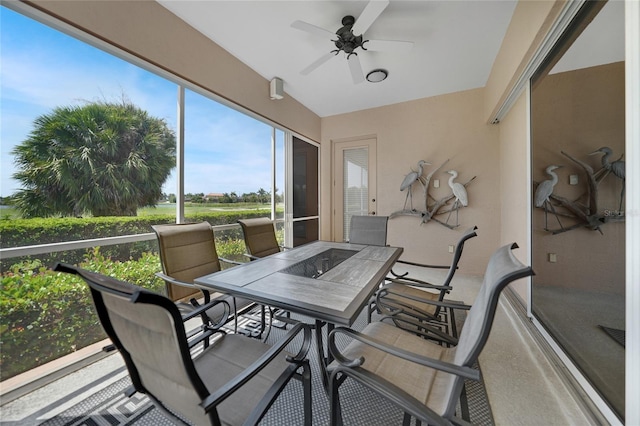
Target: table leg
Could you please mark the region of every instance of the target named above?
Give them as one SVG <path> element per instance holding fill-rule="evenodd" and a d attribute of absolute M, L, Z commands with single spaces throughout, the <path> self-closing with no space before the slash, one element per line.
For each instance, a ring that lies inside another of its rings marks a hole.
<path fill-rule="evenodd" d="M 327 325 L 327 336 L 335 328 L 334 324 L 318 320 L 315 320 L 315 333 L 316 339 L 317 355 L 320 367 L 322 382 L 325 389 L 328 393 L 329 385 L 329 374 L 326 367 L 333 361 L 333 357 L 328 348 L 325 350 L 323 335 L 323 327 Z"/>

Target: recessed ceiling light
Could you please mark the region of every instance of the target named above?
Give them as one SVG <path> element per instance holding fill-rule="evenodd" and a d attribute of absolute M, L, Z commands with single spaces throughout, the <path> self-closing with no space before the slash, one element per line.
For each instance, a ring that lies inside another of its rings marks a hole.
<path fill-rule="evenodd" d="M 386 79 L 388 75 L 388 71 L 387 71 L 383 69 L 376 69 L 368 73 L 366 77 L 367 81 L 375 83 L 380 82 Z"/>

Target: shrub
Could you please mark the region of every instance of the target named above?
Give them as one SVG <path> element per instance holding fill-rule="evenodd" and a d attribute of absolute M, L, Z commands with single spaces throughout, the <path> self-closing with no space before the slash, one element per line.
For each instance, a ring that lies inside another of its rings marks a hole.
<path fill-rule="evenodd" d="M 2 273 L 0 288 L 0 380 L 4 380 L 106 338 L 95 314 L 88 287 L 81 279 L 72 275 L 57 273 L 48 268 L 62 255 L 54 253 L 24 258 L 16 264 L 16 259 L 3 260 L 0 266 Z M 172 223 L 176 220 L 172 215 L 150 215 L 142 217 L 59 218 L 37 219 L 0 220 L 1 247 L 13 247 L 151 232 L 151 224 Z M 153 275 L 161 269 L 156 240 L 130 244 L 64 252 L 64 261 L 86 269 L 115 277 L 164 294 L 164 282 Z M 246 261 L 242 232 L 240 228 L 216 232 L 216 245 L 219 256 L 232 260 Z M 263 209 L 242 211 L 201 213 L 189 215 L 188 220 L 192 222 L 207 220 L 213 225 L 234 223 L 240 218 L 265 216 L 269 213 Z"/>

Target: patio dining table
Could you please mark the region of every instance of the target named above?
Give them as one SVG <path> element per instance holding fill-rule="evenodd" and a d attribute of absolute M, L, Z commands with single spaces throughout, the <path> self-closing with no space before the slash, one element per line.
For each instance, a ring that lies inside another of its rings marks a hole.
<path fill-rule="evenodd" d="M 322 328 L 327 325 L 327 333 L 336 325 L 351 326 L 394 264 L 402 253 L 403 249 L 398 247 L 377 246 L 321 241 L 316 241 L 196 279 L 195 284 L 209 290 L 213 290 L 248 299 L 261 304 L 300 314 L 314 319 L 319 360 L 325 386 L 327 382 L 326 366 L 331 360 L 323 345 Z"/>

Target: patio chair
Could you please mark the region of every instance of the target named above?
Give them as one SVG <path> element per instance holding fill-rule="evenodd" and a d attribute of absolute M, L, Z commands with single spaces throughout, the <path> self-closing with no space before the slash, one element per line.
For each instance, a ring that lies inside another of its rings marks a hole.
<path fill-rule="evenodd" d="M 417 321 L 437 322 L 439 328 L 448 326 L 443 314 L 451 314 L 450 320 L 452 329 L 451 334 L 455 340 L 457 333 L 453 311 L 442 310 L 442 306 L 426 305 L 419 300 L 411 298 L 434 300 L 442 302 L 445 295 L 451 291 L 451 281 L 458 267 L 458 263 L 461 257 L 465 241 L 477 235 L 475 226 L 465 232 L 458 242 L 454 251 L 454 256 L 451 265 L 432 265 L 400 260 L 395 263 L 428 268 L 449 269 L 448 275 L 440 286 L 408 276 L 408 273 L 398 274 L 393 269 L 376 295 L 369 303 L 367 309 L 367 321 L 371 323 L 372 313 L 377 310 L 385 315 L 395 313 L 397 325 L 403 327 L 416 330 L 415 325 L 403 320 L 408 316 Z M 388 216 L 352 216 L 351 221 L 349 243 L 383 246 L 387 245 L 387 230 Z M 378 300 L 381 295 L 387 309 L 383 313 L 378 306 Z M 448 334 L 435 331 L 429 335 L 439 335 L 441 339 L 450 340 Z M 401 294 L 405 296 L 402 301 L 396 301 L 391 296 Z M 435 293 L 418 290 L 417 287 L 434 291 Z M 388 300 L 385 296 L 390 296 Z"/>
<path fill-rule="evenodd" d="M 387 228 L 388 216 L 367 216 L 355 215 L 351 217 L 348 243 L 381 246 L 387 246 Z"/>
<path fill-rule="evenodd" d="M 284 247 L 280 246 L 276 238 L 275 230 L 273 222 L 269 218 L 264 217 L 260 218 L 240 219 L 237 221 L 241 226 L 247 252 L 245 255 L 252 261 L 280 252 Z M 285 318 L 276 314 L 276 310 L 272 307 L 268 307 L 271 321 L 269 325 L 273 325 L 275 319 L 287 322 L 290 322 L 290 312 L 285 313 Z M 263 305 L 262 310 L 262 319 L 264 324 L 265 316 L 265 309 Z M 266 335 L 269 336 L 270 328 Z"/>
<path fill-rule="evenodd" d="M 184 419 L 194 424 L 230 425 L 257 424 L 292 378 L 300 379 L 303 385 L 305 425 L 311 425 L 311 378 L 307 354 L 311 340 L 311 329 L 299 323 L 272 347 L 243 335 L 226 334 L 218 329 L 206 329 L 214 343 L 195 356 L 191 353 L 180 314 L 175 304 L 164 296 L 134 285 L 68 265 L 58 264 L 54 270 L 80 275 L 89 285 L 96 310 L 103 328 L 124 359 L 133 385 L 127 394 L 144 393 L 175 423 L 184 424 Z M 283 349 L 300 334 L 301 338 L 295 347 L 299 347 L 297 354 L 288 353 Z M 227 304 L 227 301 L 215 301 L 219 304 Z"/>
<path fill-rule="evenodd" d="M 405 424 L 409 424 L 412 417 L 423 424 L 435 425 L 448 424 L 466 424 L 469 419 L 463 396 L 465 379 L 480 380 L 480 372 L 473 368 L 488 339 L 501 290 L 514 280 L 532 275 L 532 269 L 522 264 L 513 254 L 512 249 L 517 248 L 516 244 L 504 246 L 495 251 L 489 261 L 481 288 L 468 314 L 466 325 L 462 330 L 458 345 L 454 347 L 446 347 L 420 337 L 385 322 L 375 322 L 368 324 L 361 333 L 344 327 L 335 328 L 329 335 L 329 349 L 335 359 L 330 365 L 331 426 L 341 424 L 340 400 L 345 401 L 350 395 L 339 395 L 339 387 L 350 377 L 400 407 L 405 413 Z M 352 339 L 344 349 L 338 349 L 335 342 L 347 338 Z M 457 401 L 462 401 L 461 416 L 467 419 L 460 419 L 456 413 Z"/>
<path fill-rule="evenodd" d="M 399 327 L 425 337 L 440 340 L 449 345 L 456 345 L 458 334 L 455 316 L 455 309 L 465 309 L 463 304 L 447 301 L 443 298 L 452 291 L 451 283 L 456 271 L 463 252 L 465 242 L 477 236 L 475 225 L 463 233 L 456 244 L 452 261 L 447 274 L 442 284 L 437 285 L 426 281 L 412 278 L 406 275 L 391 277 L 387 277 L 387 282 L 377 291 L 375 306 L 382 315 L 390 318 Z M 433 265 L 404 262 L 425 268 L 433 268 Z"/>
<path fill-rule="evenodd" d="M 203 298 L 205 304 L 209 303 L 211 298 L 227 300 L 232 307 L 234 324 L 237 332 L 237 315 L 249 309 L 255 304 L 251 301 L 217 293 L 211 295 L 209 291 L 195 286 L 194 279 L 221 270 L 221 260 L 232 265 L 236 265 L 240 262 L 235 262 L 219 257 L 216 250 L 213 230 L 208 222 L 187 224 L 173 224 L 153 225 L 152 228 L 157 236 L 161 263 L 163 271 L 155 275 L 164 280 L 168 298 L 176 302 L 189 300 L 191 304 L 179 303 L 180 309 L 187 313 L 199 305 L 198 299 Z M 203 322 L 218 322 L 223 312 L 222 305 L 216 305 L 211 309 L 207 310 L 202 316 Z M 264 323 L 258 334 L 262 335 Z"/>
<path fill-rule="evenodd" d="M 241 225 L 247 252 L 246 256 L 253 260 L 261 258 L 280 252 L 282 248 L 279 244 L 276 238 L 273 222 L 268 218 L 265 217 L 261 218 L 241 219 L 237 221 Z"/>

